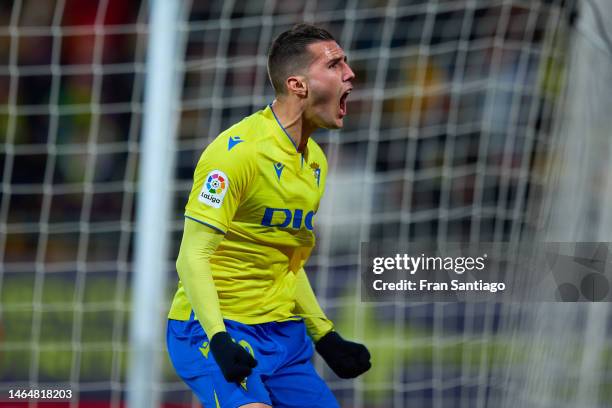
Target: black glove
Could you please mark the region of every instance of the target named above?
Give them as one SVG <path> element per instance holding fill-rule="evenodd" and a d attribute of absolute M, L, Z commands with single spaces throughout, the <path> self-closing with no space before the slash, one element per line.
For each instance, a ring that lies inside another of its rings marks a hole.
<path fill-rule="evenodd" d="M 239 345 L 235 343 L 227 332 L 219 332 L 213 336 L 210 342 L 210 349 L 227 382 L 234 382 L 239 383 L 252 373 L 252 368 L 257 367 L 257 362 L 249 352 Z"/>
<path fill-rule="evenodd" d="M 364 373 L 371 367 L 370 358 L 370 353 L 364 345 L 344 340 L 338 333 L 332 331 L 321 338 L 316 344 L 316 350 L 321 356 L 332 370 L 341 378 L 347 379 L 356 377 Z"/>

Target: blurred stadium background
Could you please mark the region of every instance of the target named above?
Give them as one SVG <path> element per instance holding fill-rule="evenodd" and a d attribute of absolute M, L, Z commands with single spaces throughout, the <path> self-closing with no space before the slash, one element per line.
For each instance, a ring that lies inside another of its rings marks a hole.
<path fill-rule="evenodd" d="M 164 317 L 177 281 L 173 264 L 182 230 L 182 212 L 191 184 L 193 168 L 202 150 L 220 131 L 274 99 L 266 74 L 266 49 L 274 36 L 299 21 L 313 22 L 331 30 L 347 52 L 357 78 L 344 131 L 323 131 L 314 136 L 328 154 L 330 173 L 325 201 L 317 217 L 318 244 L 307 271 L 323 306 L 345 336 L 363 340 L 372 350 L 374 368 L 360 380 L 340 381 L 317 359 L 317 365 L 344 407 L 612 407 L 612 322 L 608 304 L 449 304 L 361 303 L 358 294 L 359 245 L 363 241 L 390 239 L 516 242 L 536 238 L 569 241 L 611 241 L 612 220 L 606 205 L 612 197 L 610 90 L 612 5 L 604 0 L 363 0 L 243 1 L 197 0 L 181 2 L 184 19 L 177 23 L 186 52 L 174 63 L 183 85 L 179 104 L 172 109 L 179 119 L 172 189 L 171 242 L 157 311 L 132 308 L 138 174 L 147 68 L 146 59 L 150 3 L 145 1 L 12 0 L 0 2 L 0 163 L 2 186 L 0 209 L 0 406 L 38 406 L 7 401 L 8 389 L 59 386 L 74 390 L 72 402 L 39 406 L 120 407 L 127 401 L 130 321 Z M 150 389 L 164 407 L 199 406 L 174 372 L 165 354 L 162 332 L 151 338 L 160 368 Z"/>

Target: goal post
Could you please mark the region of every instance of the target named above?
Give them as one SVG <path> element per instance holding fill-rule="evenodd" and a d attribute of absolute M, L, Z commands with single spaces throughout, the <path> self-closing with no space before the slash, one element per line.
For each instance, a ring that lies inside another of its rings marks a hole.
<path fill-rule="evenodd" d="M 130 325 L 130 365 L 128 375 L 128 403 L 131 408 L 155 407 L 159 405 L 159 390 L 155 385 L 159 382 L 162 358 L 159 354 L 159 344 L 163 343 L 163 330 L 166 321 L 164 308 L 169 255 L 170 227 L 172 216 L 172 188 L 176 154 L 175 141 L 177 132 L 179 105 L 182 87 L 181 64 L 183 57 L 185 36 L 182 27 L 184 15 L 183 3 L 179 0 L 153 0 L 151 4 L 147 53 L 144 105 L 144 121 L 141 145 L 136 217 L 135 254 L 132 307 Z"/>

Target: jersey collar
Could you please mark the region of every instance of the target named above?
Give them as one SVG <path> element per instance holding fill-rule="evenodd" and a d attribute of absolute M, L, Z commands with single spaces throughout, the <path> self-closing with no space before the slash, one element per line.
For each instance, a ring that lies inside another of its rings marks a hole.
<path fill-rule="evenodd" d="M 299 154 L 297 147 L 294 141 L 287 132 L 278 119 L 272 108 L 272 104 L 269 104 L 264 111 L 264 115 L 273 122 L 271 126 L 274 130 L 278 140 L 283 149 L 291 153 L 295 154 Z"/>

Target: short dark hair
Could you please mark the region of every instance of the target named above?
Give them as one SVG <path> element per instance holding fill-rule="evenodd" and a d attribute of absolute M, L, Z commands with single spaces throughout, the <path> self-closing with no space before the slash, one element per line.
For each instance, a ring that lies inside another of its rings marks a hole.
<path fill-rule="evenodd" d="M 268 54 L 268 74 L 273 87 L 277 95 L 287 93 L 285 86 L 285 80 L 298 69 L 309 65 L 311 56 L 307 50 L 307 46 L 313 43 L 324 41 L 335 41 L 334 37 L 326 30 L 309 24 L 302 23 L 294 26 L 290 29 L 278 35 L 271 44 Z"/>

